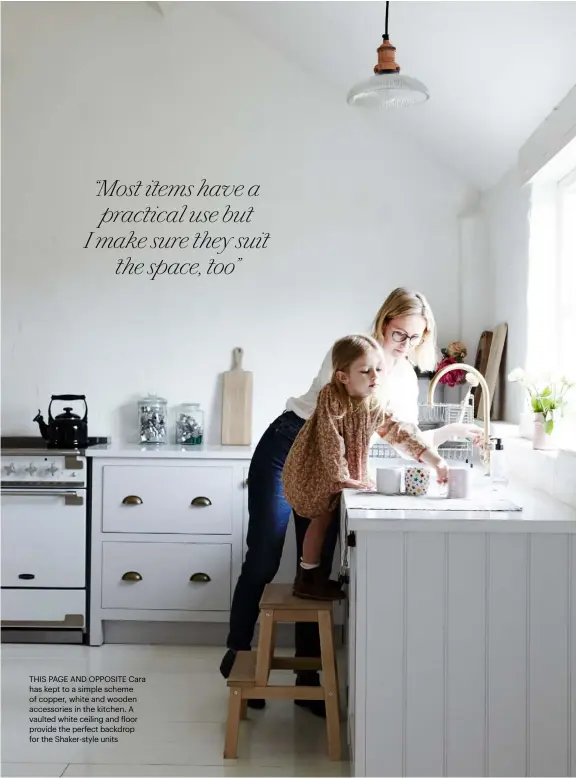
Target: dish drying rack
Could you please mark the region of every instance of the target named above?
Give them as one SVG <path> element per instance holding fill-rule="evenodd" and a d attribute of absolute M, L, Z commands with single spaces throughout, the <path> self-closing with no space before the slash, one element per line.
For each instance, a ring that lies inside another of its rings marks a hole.
<path fill-rule="evenodd" d="M 431 406 L 424 404 L 418 404 L 419 416 L 419 426 L 422 431 L 434 430 L 447 424 L 458 422 L 463 409 L 462 404 L 444 403 L 436 403 Z M 473 446 L 472 441 L 466 438 L 456 438 L 440 445 L 438 449 L 446 460 L 472 461 L 473 453 Z M 386 441 L 371 445 L 369 455 L 370 459 L 402 459 L 401 455 Z M 474 424 L 474 404 L 469 404 L 465 407 L 461 423 Z"/>

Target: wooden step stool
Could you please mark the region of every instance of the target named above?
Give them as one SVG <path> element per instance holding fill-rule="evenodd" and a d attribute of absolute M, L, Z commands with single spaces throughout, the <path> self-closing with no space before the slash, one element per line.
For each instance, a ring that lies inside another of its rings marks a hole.
<path fill-rule="evenodd" d="M 238 652 L 227 682 L 230 692 L 224 754 L 225 759 L 237 758 L 238 737 L 240 720 L 247 717 L 247 699 L 300 699 L 325 701 L 328 750 L 329 759 L 337 761 L 341 759 L 339 691 L 333 636 L 333 602 L 301 599 L 292 595 L 292 584 L 267 584 L 260 602 L 260 626 L 257 652 L 251 651 Z M 302 622 L 318 622 L 322 658 L 275 657 L 274 653 L 275 645 L 275 625 L 281 622 L 291 623 Z M 271 669 L 322 670 L 322 686 L 282 686 L 268 683 Z"/>

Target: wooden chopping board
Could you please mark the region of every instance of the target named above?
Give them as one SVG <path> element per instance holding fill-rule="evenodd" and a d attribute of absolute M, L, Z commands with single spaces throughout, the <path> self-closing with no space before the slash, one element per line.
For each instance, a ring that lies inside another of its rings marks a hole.
<path fill-rule="evenodd" d="M 253 390 L 253 375 L 251 371 L 246 371 L 242 368 L 243 350 L 239 348 L 234 348 L 233 353 L 232 369 L 223 373 L 222 414 L 221 439 L 222 445 L 250 445 L 252 441 L 252 412 Z"/>
<path fill-rule="evenodd" d="M 492 331 L 484 331 L 481 335 L 478 346 L 478 347 L 474 366 L 485 378 L 493 335 Z M 473 390 L 474 402 L 474 416 L 479 419 L 478 414 L 480 408 L 481 388 L 482 387 L 478 386 Z"/>
<path fill-rule="evenodd" d="M 490 396 L 490 407 L 491 409 L 501 366 L 501 361 L 507 336 L 507 323 L 501 323 L 494 329 L 490 349 L 488 361 L 484 376 L 488 385 Z M 483 405 L 481 401 L 477 417 L 480 420 L 484 420 Z"/>

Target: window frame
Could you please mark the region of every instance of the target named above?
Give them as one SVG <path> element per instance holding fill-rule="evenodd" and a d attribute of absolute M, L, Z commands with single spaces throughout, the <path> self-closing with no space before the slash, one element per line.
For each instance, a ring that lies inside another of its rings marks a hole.
<path fill-rule="evenodd" d="M 571 223 L 567 217 L 569 208 L 567 201 L 572 200 L 576 209 L 576 167 L 557 182 L 557 245 L 556 258 L 557 266 L 556 270 L 557 286 L 556 290 L 557 310 L 557 317 L 556 330 L 561 353 L 558 367 L 560 371 L 576 377 L 576 355 L 574 359 L 574 366 L 567 366 L 564 361 L 569 351 L 572 332 L 568 318 L 568 326 L 565 326 L 566 309 L 570 307 L 570 294 L 572 290 L 572 308 L 576 309 L 576 237 L 576 210 Z M 572 243 L 575 251 L 571 269 L 569 255 Z M 576 343 L 571 350 L 576 354 Z M 574 278 L 567 279 L 568 272 Z M 568 229 L 572 234 L 568 237 Z M 573 313 L 571 318 L 575 318 Z"/>
<path fill-rule="evenodd" d="M 576 167 L 558 181 L 557 194 L 558 221 L 557 256 L 557 277 L 558 285 L 557 292 L 558 310 L 557 329 L 560 352 L 559 369 L 576 381 L 576 344 L 573 337 L 576 332 Z M 576 449 L 576 390 L 573 389 L 564 415 L 561 438 L 563 447 Z M 575 209 L 573 219 L 569 218 L 569 200 Z M 569 354 L 573 355 L 571 364 L 566 363 Z M 570 254 L 573 250 L 574 254 L 570 263 Z M 571 307 L 571 312 L 567 317 L 566 312 Z M 570 307 L 570 297 L 572 302 Z"/>
<path fill-rule="evenodd" d="M 528 310 L 534 305 L 546 312 L 543 319 L 551 322 L 554 331 L 549 338 L 543 333 L 538 331 L 541 325 L 538 319 L 528 322 L 529 337 L 527 363 L 528 372 L 540 364 L 554 372 L 565 373 L 574 380 L 576 376 L 576 347 L 574 336 L 576 329 L 576 252 L 570 263 L 570 253 L 576 245 L 576 213 L 570 220 L 568 198 L 576 205 L 576 166 L 559 178 L 535 183 L 532 193 L 533 208 L 539 209 L 536 214 L 532 211 L 530 221 L 536 219 L 535 224 L 531 226 Z M 576 450 L 576 388 L 570 392 L 569 401 L 557 426 L 558 445 L 559 449 Z M 552 298 L 546 298 L 546 273 L 551 284 Z M 526 393 L 525 402 L 525 414 L 532 414 L 530 400 Z M 553 264 L 545 266 L 549 250 Z M 570 364 L 565 360 L 574 353 Z M 537 258 L 532 258 L 533 245 Z M 572 233 L 568 238 L 567 229 Z"/>

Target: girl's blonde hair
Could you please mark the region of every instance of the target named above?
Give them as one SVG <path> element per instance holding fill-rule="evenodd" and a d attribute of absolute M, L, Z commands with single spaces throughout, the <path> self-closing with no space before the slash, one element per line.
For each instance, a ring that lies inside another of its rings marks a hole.
<path fill-rule="evenodd" d="M 357 401 L 348 394 L 345 387 L 336 375 L 338 371 L 347 372 L 355 361 L 375 350 L 385 360 L 382 348 L 376 339 L 363 334 L 344 336 L 336 342 L 332 349 L 332 365 L 333 369 L 331 382 L 336 391 L 342 410 L 342 416 L 349 410 L 353 410 L 360 407 L 365 403 L 370 407 L 376 407 L 381 401 L 374 396 Z"/>
<path fill-rule="evenodd" d="M 425 328 L 422 341 L 413 351 L 410 361 L 423 372 L 434 371 L 437 363 L 436 332 L 436 325 L 432 309 L 423 294 L 400 287 L 392 292 L 387 298 L 376 315 L 373 326 L 373 338 L 383 345 L 386 327 L 391 320 L 398 317 L 409 315 L 421 315 L 425 321 Z"/>

